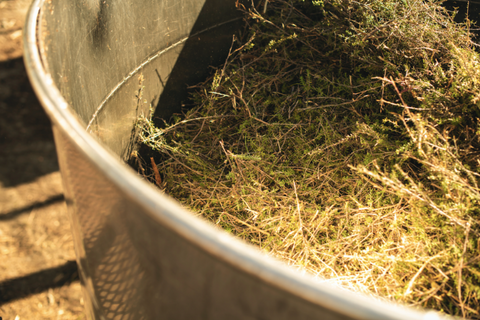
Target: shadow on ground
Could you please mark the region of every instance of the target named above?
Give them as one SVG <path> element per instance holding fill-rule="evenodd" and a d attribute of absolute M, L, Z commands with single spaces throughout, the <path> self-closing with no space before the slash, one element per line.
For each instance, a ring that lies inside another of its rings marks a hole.
<path fill-rule="evenodd" d="M 38 101 L 29 83 L 23 62 L 21 58 L 0 62 L 0 184 L 5 188 L 32 181 L 38 177 L 58 170 L 58 166 L 53 139 L 50 122 Z"/>
<path fill-rule="evenodd" d="M 25 276 L 7 280 L 0 283 L 0 306 L 11 301 L 16 300 L 38 293 L 45 291 L 51 288 L 56 288 L 70 283 L 74 281 L 78 281 L 78 275 L 76 261 L 68 261 L 68 262 L 60 266 L 39 271 Z"/>
<path fill-rule="evenodd" d="M 28 243 L 27 238 L 31 231 L 25 229 L 25 221 L 18 219 L 22 216 L 31 215 L 33 211 L 39 213 L 35 221 L 36 225 L 40 226 L 44 218 L 40 216 L 41 209 L 49 207 L 64 201 L 64 195 L 56 193 L 43 199 L 45 195 L 53 192 L 54 186 L 46 183 L 40 184 L 35 188 L 26 188 L 21 186 L 37 180 L 59 170 L 50 122 L 35 95 L 28 79 L 22 58 L 18 58 L 0 62 L 0 192 L 5 192 L 4 197 L 0 197 L 0 219 L 0 235 L 4 237 L 17 234 L 18 230 L 23 230 L 21 239 Z M 40 264 L 35 272 L 4 280 L 0 284 L 0 306 L 54 288 L 62 287 L 78 280 L 77 266 L 75 261 L 68 261 L 61 265 L 49 268 L 45 263 L 54 260 L 35 256 L 31 248 L 27 248 L 19 244 L 25 251 L 24 255 L 33 261 L 37 257 Z M 12 188 L 29 194 L 23 194 L 18 198 L 9 195 Z M 36 243 L 41 235 L 35 234 L 30 240 Z M 52 234 L 46 234 L 44 239 L 51 241 Z M 2 250 L 12 249 L 2 242 Z M 7 267 L 2 266 L 2 271 L 8 271 Z M 10 266 L 19 269 L 25 266 Z M 15 255 L 22 258 L 22 252 Z M 39 246 L 45 241 L 38 241 Z M 8 210 L 9 206 L 15 209 Z M 58 251 L 65 250 L 61 247 Z M 43 232 L 48 233 L 47 228 Z"/>
<path fill-rule="evenodd" d="M 34 203 L 22 208 L 14 210 L 11 211 L 3 214 L 0 214 L 0 221 L 5 221 L 13 219 L 22 214 L 28 213 L 32 212 L 32 210 L 50 206 L 51 205 L 55 203 L 63 202 L 65 199 L 63 194 L 61 195 L 56 195 L 49 198 L 44 201 L 34 202 Z"/>

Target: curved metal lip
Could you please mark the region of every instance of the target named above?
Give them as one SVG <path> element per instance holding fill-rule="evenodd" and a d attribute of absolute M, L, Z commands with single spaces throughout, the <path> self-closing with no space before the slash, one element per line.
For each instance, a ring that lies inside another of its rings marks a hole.
<path fill-rule="evenodd" d="M 54 84 L 53 80 L 43 66 L 37 46 L 37 22 L 41 8 L 45 0 L 33 0 L 26 19 L 24 37 L 24 60 L 31 83 L 45 110 L 54 124 L 60 128 L 74 143 L 79 150 L 109 179 L 132 200 L 138 203 L 150 216 L 211 255 L 224 262 L 270 285 L 311 303 L 325 308 L 354 319 L 402 320 L 409 319 L 435 320 L 445 318 L 434 312 L 418 311 L 389 302 L 382 301 L 323 283 L 311 276 L 302 274 L 283 264 L 277 260 L 267 256 L 251 246 L 189 213 L 173 200 L 160 193 L 142 179 L 116 156 L 105 148 L 86 131 L 72 111 Z"/>

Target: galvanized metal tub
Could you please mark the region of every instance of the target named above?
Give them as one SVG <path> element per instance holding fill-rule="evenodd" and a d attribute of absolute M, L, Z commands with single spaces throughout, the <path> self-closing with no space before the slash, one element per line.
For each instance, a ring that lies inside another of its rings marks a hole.
<path fill-rule="evenodd" d="M 235 7 L 235 0 L 70 0 L 35 0 L 29 12 L 25 29 L 25 61 L 32 84 L 46 111 L 51 118 L 68 207 L 71 217 L 78 264 L 87 303 L 88 314 L 93 319 L 382 319 L 439 319 L 437 314 L 411 310 L 394 304 L 379 301 L 330 286 L 308 275 L 300 274 L 193 215 L 140 178 L 125 162 L 135 150 L 136 120 L 140 114 L 148 115 L 150 105 L 156 106 L 157 113 L 166 117 L 179 108 L 188 84 L 194 84 L 205 77 L 209 66 L 219 64 L 228 52 L 233 34 L 241 25 L 241 19 Z"/>

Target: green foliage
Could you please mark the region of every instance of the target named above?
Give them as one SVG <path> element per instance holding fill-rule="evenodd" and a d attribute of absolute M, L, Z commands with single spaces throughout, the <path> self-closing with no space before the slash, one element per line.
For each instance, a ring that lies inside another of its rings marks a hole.
<path fill-rule="evenodd" d="M 466 25 L 454 23 L 450 14 L 435 1 L 423 0 L 299 0 L 291 1 L 269 0 L 265 15 L 253 8 L 245 9 L 250 31 L 226 62 L 192 97 L 198 104 L 164 129 L 155 128 L 149 119 L 142 119 L 142 141 L 163 155 L 159 168 L 164 180 L 165 191 L 196 212 L 230 232 L 258 246 L 292 265 L 352 289 L 469 318 L 478 318 L 480 286 L 479 247 L 479 135 L 480 71 L 479 58 Z"/>

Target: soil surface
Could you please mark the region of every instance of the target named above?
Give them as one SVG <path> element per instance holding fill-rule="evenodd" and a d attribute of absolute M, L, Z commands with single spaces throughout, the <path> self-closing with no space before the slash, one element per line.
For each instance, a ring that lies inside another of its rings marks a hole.
<path fill-rule="evenodd" d="M 69 219 L 64 202 L 61 178 L 58 167 L 54 143 L 49 120 L 38 101 L 29 83 L 22 58 L 22 29 L 26 13 L 30 4 L 30 0 L 0 0 L 0 256 L 0 316 L 3 320 L 38 319 L 85 319 L 83 307 L 83 297 L 78 277 Z"/>

